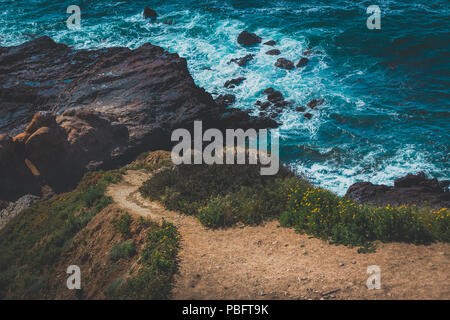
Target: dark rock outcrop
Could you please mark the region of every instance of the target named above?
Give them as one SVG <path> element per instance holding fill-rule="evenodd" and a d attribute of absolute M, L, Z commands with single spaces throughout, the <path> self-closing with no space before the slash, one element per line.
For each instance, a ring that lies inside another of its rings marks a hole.
<path fill-rule="evenodd" d="M 228 62 L 230 63 L 234 62 L 235 63 L 242 67 L 245 67 L 252 59 L 253 61 L 254 56 L 253 54 L 249 54 L 241 58 L 238 58 L 232 59 Z"/>
<path fill-rule="evenodd" d="M 438 207 L 448 207 L 450 204 L 450 193 L 445 181 L 440 183 L 437 179 L 428 179 L 423 172 L 416 174 L 409 174 L 404 177 L 394 180 L 394 186 L 376 185 L 369 182 L 358 182 L 350 186 L 345 196 L 354 200 L 359 203 L 370 203 L 380 205 L 392 204 L 396 205 L 407 204 L 427 204 Z"/>
<path fill-rule="evenodd" d="M 309 61 L 309 59 L 305 57 L 302 57 L 299 61 L 296 66 L 298 68 L 305 66 Z"/>
<path fill-rule="evenodd" d="M 58 192 L 73 187 L 87 170 L 112 168 L 131 162 L 141 152 L 154 149 L 170 149 L 172 144 L 170 140 L 171 132 L 178 127 L 192 130 L 194 120 L 202 120 L 204 128 L 214 127 L 223 130 L 240 126 L 247 128 L 262 125 L 277 126 L 274 122 L 243 115 L 236 110 L 228 110 L 224 104 L 216 103 L 210 94 L 195 84 L 187 68 L 186 60 L 159 47 L 147 43 L 134 50 L 119 47 L 94 50 L 74 50 L 63 44 L 58 44 L 46 36 L 14 47 L 0 47 L 0 199 L 11 201 L 25 194 L 40 194 L 42 186 L 48 185 Z M 244 119 L 250 120 L 246 125 Z"/>
<path fill-rule="evenodd" d="M 237 42 L 243 46 L 251 46 L 262 42 L 262 38 L 253 33 L 250 33 L 246 31 L 242 31 L 239 35 L 237 41 Z"/>
<path fill-rule="evenodd" d="M 268 51 L 265 53 L 268 55 L 277 55 L 281 54 L 280 50 L 276 49 L 272 49 Z"/>
<path fill-rule="evenodd" d="M 234 87 L 239 85 L 244 81 L 247 79 L 244 77 L 240 77 L 238 78 L 232 79 L 225 82 L 224 87 L 229 88 L 234 88 Z"/>
<path fill-rule="evenodd" d="M 289 70 L 294 68 L 294 63 L 291 61 L 284 58 L 280 58 L 275 62 L 275 66 L 279 68 L 286 69 L 288 69 Z"/>
<path fill-rule="evenodd" d="M 143 13 L 143 15 L 145 19 L 150 19 L 153 23 L 156 20 L 157 16 L 157 15 L 156 11 L 148 7 L 145 7 Z"/>

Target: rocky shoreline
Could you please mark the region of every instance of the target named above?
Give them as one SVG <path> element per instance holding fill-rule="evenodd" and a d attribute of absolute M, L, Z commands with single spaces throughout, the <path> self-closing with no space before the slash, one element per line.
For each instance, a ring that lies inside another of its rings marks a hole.
<path fill-rule="evenodd" d="M 120 167 L 132 161 L 143 151 L 160 149 L 169 150 L 171 146 L 170 135 L 175 128 L 192 129 L 194 120 L 202 120 L 204 129 L 213 127 L 222 130 L 229 128 L 272 128 L 279 125 L 274 119 L 280 108 L 293 105 L 294 101 L 286 101 L 281 93 L 272 88 L 264 89 L 267 101 L 256 101 L 260 109 L 259 117 L 251 116 L 246 112 L 230 107 L 236 99 L 231 93 L 215 98 L 195 84 L 188 70 L 186 60 L 159 47 L 148 43 L 134 50 L 122 47 L 93 50 L 75 50 L 66 45 L 56 43 L 48 37 L 42 37 L 14 47 L 0 47 L 0 200 L 13 201 L 26 194 L 44 196 L 69 190 L 77 183 L 86 171 Z M 428 203 L 432 205 L 449 206 L 448 181 L 440 182 L 420 174 L 407 176 L 396 180 L 393 187 L 373 185 L 369 182 L 358 182 L 348 189 L 346 196 L 362 203 Z M 257 45 L 263 41 L 259 36 L 244 31 L 237 40 L 243 46 Z M 274 66 L 286 69 L 293 69 L 293 63 L 280 58 Z M 227 81 L 224 86 L 231 89 L 246 80 L 242 77 Z M 311 110 L 326 102 L 319 98 L 308 102 L 307 107 Z M 243 67 L 252 59 L 250 55 L 234 62 Z M 313 116 L 302 107 L 296 107 L 297 112 L 304 112 L 306 120 Z M 302 57 L 297 65 L 297 69 L 308 63 L 308 58 Z M 267 41 L 262 45 L 275 46 L 276 41 Z"/>

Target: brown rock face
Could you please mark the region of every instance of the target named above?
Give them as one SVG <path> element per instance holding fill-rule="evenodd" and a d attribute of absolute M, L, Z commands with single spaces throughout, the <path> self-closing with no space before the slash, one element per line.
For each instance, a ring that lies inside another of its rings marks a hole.
<path fill-rule="evenodd" d="M 0 47 L 0 134 L 15 136 L 14 140 L 7 136 L 2 136 L 0 162 L 5 164 L 0 170 L 0 199 L 13 200 L 26 193 L 36 193 L 41 183 L 47 183 L 57 191 L 67 188 L 75 183 L 86 170 L 115 167 L 132 161 L 141 152 L 154 149 L 171 149 L 170 135 L 173 130 L 180 127 L 192 129 L 194 120 L 202 120 L 204 128 L 214 127 L 219 129 L 268 125 L 267 121 L 245 116 L 237 110 L 227 110 L 225 106 L 216 104 L 210 94 L 195 84 L 187 68 L 186 60 L 157 46 L 146 44 L 134 50 L 120 47 L 96 50 L 74 50 L 63 44 L 57 44 L 47 37 L 42 37 L 15 47 Z M 39 170 L 41 182 L 36 184 L 36 178 L 25 164 L 25 158 Z M 269 124 L 273 127 L 277 124 L 273 122 Z"/>
<path fill-rule="evenodd" d="M 347 191 L 346 196 L 360 203 L 372 203 L 381 205 L 390 204 L 422 204 L 426 203 L 433 206 L 448 207 L 450 204 L 450 193 L 448 189 L 448 183 L 445 181 L 438 182 L 438 179 L 427 179 L 424 173 L 421 172 L 417 174 L 409 174 L 404 177 L 394 180 L 394 186 L 379 185 L 375 185 L 369 182 L 358 182 L 350 186 Z"/>

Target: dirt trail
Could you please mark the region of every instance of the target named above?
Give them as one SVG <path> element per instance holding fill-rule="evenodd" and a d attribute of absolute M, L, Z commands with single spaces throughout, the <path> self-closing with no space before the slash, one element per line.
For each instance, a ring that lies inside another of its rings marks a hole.
<path fill-rule="evenodd" d="M 195 218 L 166 210 L 158 203 L 142 198 L 137 189 L 149 176 L 148 172 L 136 170 L 128 170 L 121 183 L 109 186 L 108 193 L 118 205 L 130 213 L 158 220 L 164 218 L 177 226 L 182 238 L 180 254 L 181 261 L 173 292 L 173 299 L 450 299 L 449 278 L 450 245 L 443 243 L 421 246 L 399 243 L 379 244 L 376 253 L 358 254 L 357 250 L 342 246 L 335 246 L 320 240 L 297 234 L 291 228 L 281 228 L 276 221 L 255 227 L 237 227 L 224 230 L 208 230 Z M 378 265 L 381 269 L 381 290 L 366 289 L 367 269 L 369 265 Z M 325 294 L 336 289 L 339 291 Z"/>

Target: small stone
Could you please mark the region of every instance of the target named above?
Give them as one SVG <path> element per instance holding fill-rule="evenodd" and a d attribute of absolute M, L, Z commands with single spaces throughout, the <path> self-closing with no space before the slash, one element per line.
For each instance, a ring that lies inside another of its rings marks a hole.
<path fill-rule="evenodd" d="M 265 53 L 268 55 L 280 55 L 281 53 L 281 51 L 277 49 L 273 49 L 268 51 Z"/>
<path fill-rule="evenodd" d="M 275 40 L 270 40 L 268 41 L 262 44 L 265 44 L 263 45 L 273 46 L 277 43 L 276 42 Z"/>
<path fill-rule="evenodd" d="M 340 262 L 339 265 L 341 267 L 343 267 L 345 264 L 342 262 Z"/>

